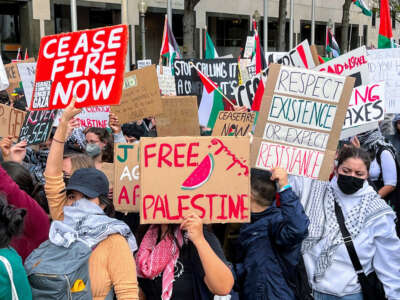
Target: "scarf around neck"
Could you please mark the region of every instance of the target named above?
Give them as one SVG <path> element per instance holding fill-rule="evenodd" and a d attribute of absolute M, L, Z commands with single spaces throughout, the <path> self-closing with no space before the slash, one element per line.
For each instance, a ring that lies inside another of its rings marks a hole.
<path fill-rule="evenodd" d="M 150 279 L 152 280 L 162 273 L 162 289 L 161 300 L 170 300 L 172 293 L 174 278 L 174 269 L 180 253 L 180 249 L 183 244 L 183 237 L 181 231 L 178 226 L 174 234 L 175 239 L 168 234 L 161 240 L 157 243 L 159 231 L 159 226 L 153 224 L 148 229 L 141 243 L 136 257 L 137 273 L 139 277 Z"/>
<path fill-rule="evenodd" d="M 379 147 L 383 147 L 388 149 L 389 150 L 395 155 L 396 151 L 394 147 L 390 142 L 386 142 L 385 138 L 384 137 L 378 128 L 374 130 L 359 134 L 357 137 L 359 140 L 361 147 L 370 152 L 377 153 Z"/>
<path fill-rule="evenodd" d="M 323 278 L 326 271 L 332 263 L 333 257 L 338 247 L 344 243 L 343 239 L 335 213 L 334 206 L 334 200 L 343 208 L 340 204 L 339 197 L 341 201 L 354 201 L 355 205 L 345 213 L 345 224 L 353 240 L 354 240 L 369 221 L 386 214 L 393 214 L 393 210 L 380 197 L 366 181 L 362 189 L 351 195 L 346 195 L 341 192 L 337 184 L 337 179 L 335 176 L 330 183 L 321 182 L 313 187 L 311 205 L 309 204 L 306 212 L 310 220 L 309 231 L 308 237 L 303 241 L 302 248 L 302 254 L 310 251 L 316 244 L 320 245 L 321 249 L 320 255 L 317 259 L 315 272 L 312 279 L 317 282 Z"/>
<path fill-rule="evenodd" d="M 83 198 L 64 208 L 64 221 L 53 221 L 50 228 L 49 239 L 53 244 L 67 248 L 76 241 L 80 241 L 85 243 L 91 248 L 93 248 L 110 235 L 115 234 L 120 234 L 126 239 L 132 252 L 136 251 L 137 247 L 136 240 L 129 227 L 123 221 L 108 217 L 98 205 L 84 198 Z"/>

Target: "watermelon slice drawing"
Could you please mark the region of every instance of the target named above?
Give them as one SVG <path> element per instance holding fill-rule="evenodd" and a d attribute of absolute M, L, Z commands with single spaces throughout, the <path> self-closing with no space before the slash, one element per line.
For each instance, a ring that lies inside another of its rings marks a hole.
<path fill-rule="evenodd" d="M 214 159 L 212 155 L 213 154 L 208 154 L 201 162 L 196 168 L 182 184 L 181 189 L 184 190 L 193 190 L 198 188 L 206 183 L 209 179 L 210 178 L 214 168 Z"/>

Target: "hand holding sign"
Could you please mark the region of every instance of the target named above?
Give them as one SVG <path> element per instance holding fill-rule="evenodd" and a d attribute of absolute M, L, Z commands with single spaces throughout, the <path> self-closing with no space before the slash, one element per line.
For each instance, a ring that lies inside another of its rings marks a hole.
<path fill-rule="evenodd" d="M 286 171 L 282 168 L 277 167 L 272 170 L 271 180 L 277 180 L 279 185 L 280 189 L 287 185 L 288 183 L 288 175 Z"/>
<path fill-rule="evenodd" d="M 7 136 L 9 137 L 4 137 L 0 142 L 0 150 L 4 160 L 6 161 L 9 160 L 11 145 L 12 147 L 12 142 L 13 136 Z"/>
<path fill-rule="evenodd" d="M 82 111 L 82 109 L 78 108 L 75 107 L 76 99 L 77 98 L 73 97 L 70 103 L 67 107 L 63 112 L 61 119 L 63 121 L 68 122 L 74 117 Z"/>
<path fill-rule="evenodd" d="M 24 140 L 11 147 L 10 152 L 10 160 L 17 163 L 21 164 L 26 155 L 26 153 L 27 141 Z"/>
<path fill-rule="evenodd" d="M 183 230 L 187 231 L 188 235 L 188 238 L 195 244 L 203 239 L 204 239 L 203 230 L 203 225 L 202 221 L 198 215 L 194 214 L 190 214 L 189 216 L 185 217 L 183 222 L 180 226 L 180 229 Z"/>

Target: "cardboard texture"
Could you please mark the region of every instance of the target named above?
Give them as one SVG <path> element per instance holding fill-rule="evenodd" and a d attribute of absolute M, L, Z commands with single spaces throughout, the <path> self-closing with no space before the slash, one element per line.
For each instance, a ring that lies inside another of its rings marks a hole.
<path fill-rule="evenodd" d="M 324 180 L 328 180 L 332 169 L 338 141 L 354 83 L 354 78 L 346 77 L 273 64 L 270 68 L 268 79 L 255 130 L 255 137 L 262 139 L 252 143 L 252 162 L 256 162 L 253 166 L 262 169 L 271 169 L 277 166 L 284 168 L 290 174 Z"/>
<path fill-rule="evenodd" d="M 212 136 L 248 136 L 249 133 L 252 132 L 255 120 L 256 114 L 255 112 L 247 112 L 225 111 L 220 111 L 217 118 L 212 132 Z"/>
<path fill-rule="evenodd" d="M 109 182 L 109 186 L 110 188 L 114 188 L 114 179 L 115 181 L 114 174 L 114 163 L 106 163 L 104 161 L 101 165 L 101 170 L 106 176 Z"/>
<path fill-rule="evenodd" d="M 248 137 L 166 137 L 164 138 L 142 138 L 140 142 L 141 146 L 140 170 L 142 198 L 140 208 L 141 224 L 181 223 L 184 217 L 192 213 L 197 214 L 206 223 L 241 223 L 250 221 L 250 173 L 249 160 L 250 150 Z"/>
<path fill-rule="evenodd" d="M 77 97 L 76 108 L 101 105 L 116 105 L 120 103 L 121 98 L 127 46 L 128 30 L 127 25 L 122 24 L 113 26 L 46 36 L 41 39 L 35 82 L 35 85 L 44 81 L 49 87 L 50 93 L 49 97 L 33 98 L 30 110 L 46 110 L 61 109 L 67 106 L 74 95 Z"/>
<path fill-rule="evenodd" d="M 54 120 L 58 111 L 28 111 L 26 116 L 22 127 L 20 132 L 18 141 L 26 140 L 28 145 L 40 144 L 41 143 L 46 142 L 50 135 Z"/>
<path fill-rule="evenodd" d="M 17 66 L 25 96 L 26 102 L 28 107 L 30 107 L 31 100 L 32 98 L 35 79 L 36 67 L 36 62 L 31 62 L 33 63 L 18 63 Z"/>
<path fill-rule="evenodd" d="M 356 49 L 346 53 L 325 63 L 320 65 L 315 68 L 316 71 L 326 72 L 343 76 L 350 76 L 356 78 L 354 86 L 357 87 L 361 85 L 365 85 L 370 83 L 370 74 L 368 68 L 367 51 L 365 45 Z"/>
<path fill-rule="evenodd" d="M 140 177 L 141 175 L 139 171 L 139 155 L 140 145 L 136 143 L 134 144 L 115 144 L 114 149 L 114 181 L 113 200 L 116 211 L 125 212 L 138 212 L 141 198 L 140 189 Z M 149 176 L 159 178 L 155 173 Z"/>
<path fill-rule="evenodd" d="M 16 109 L 4 104 L 0 104 L 0 137 L 6 137 L 11 136 L 15 139 L 18 138 L 25 118 L 26 112 Z"/>
<path fill-rule="evenodd" d="M 119 106 L 112 106 L 111 111 L 116 114 L 121 124 L 139 120 L 152 116 L 158 116 L 162 111 L 162 105 L 156 70 L 156 67 L 154 65 L 138 70 L 132 71 L 125 74 L 124 81 L 124 86 L 121 103 Z"/>
<path fill-rule="evenodd" d="M 195 96 L 179 96 L 171 97 L 163 96 L 162 99 L 163 113 L 156 117 L 157 131 L 157 137 L 176 136 L 200 136 L 200 130 L 198 114 L 197 99 Z"/>
<path fill-rule="evenodd" d="M 18 72 L 17 63 L 10 63 L 5 65 L 5 68 L 9 83 L 9 87 L 6 90 L 9 96 L 13 93 L 14 89 L 19 87 L 19 82 L 20 84 L 21 79 Z"/>
<path fill-rule="evenodd" d="M 400 93 L 400 84 L 399 86 L 400 78 L 399 68 L 400 64 L 400 48 L 391 48 L 389 49 L 376 49 L 367 51 L 368 57 L 368 66 L 371 78 L 371 82 L 379 82 L 384 81 L 386 85 L 385 86 L 385 107 L 387 113 L 400 113 L 400 101 L 399 97 Z"/>

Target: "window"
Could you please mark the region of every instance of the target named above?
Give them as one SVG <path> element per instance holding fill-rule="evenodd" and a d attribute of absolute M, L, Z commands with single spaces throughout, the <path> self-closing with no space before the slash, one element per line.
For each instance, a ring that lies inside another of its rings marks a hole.
<path fill-rule="evenodd" d="M 396 12 L 394 11 L 392 11 L 392 19 L 391 17 L 392 21 L 392 28 L 395 29 L 396 27 Z"/>
<path fill-rule="evenodd" d="M 373 8 L 372 11 L 372 27 L 375 27 L 376 25 L 376 9 Z"/>
<path fill-rule="evenodd" d="M 245 44 L 247 35 L 249 31 L 249 19 L 242 18 L 238 16 L 238 17 L 208 17 L 209 30 L 210 34 L 215 31 L 216 35 L 216 46 L 221 47 L 241 47 Z"/>
<path fill-rule="evenodd" d="M 19 5 L 10 5 L 0 4 L 0 43 L 20 43 L 20 35 L 19 12 Z"/>

